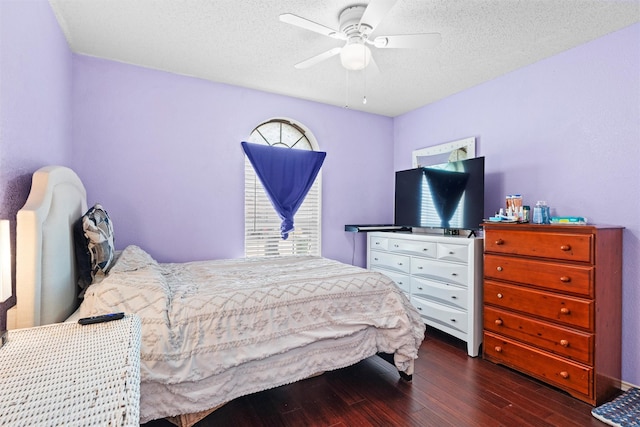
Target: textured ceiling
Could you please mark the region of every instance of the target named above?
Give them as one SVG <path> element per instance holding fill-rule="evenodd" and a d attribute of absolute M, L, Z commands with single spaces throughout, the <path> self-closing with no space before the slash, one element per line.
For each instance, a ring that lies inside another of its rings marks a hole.
<path fill-rule="evenodd" d="M 336 56 L 311 68 L 302 70 L 294 68 L 295 64 L 334 47 L 341 47 L 343 42 L 281 22 L 277 16 L 289 12 L 337 30 L 339 13 L 348 6 L 369 1 L 312 0 L 49 0 L 73 52 L 265 91 L 393 117 L 422 106 L 640 21 L 640 0 L 398 0 L 371 36 L 439 32 L 443 41 L 433 49 L 374 49 L 373 55 L 380 72 L 361 71 L 346 73 Z M 368 103 L 361 103 L 365 93 Z"/>

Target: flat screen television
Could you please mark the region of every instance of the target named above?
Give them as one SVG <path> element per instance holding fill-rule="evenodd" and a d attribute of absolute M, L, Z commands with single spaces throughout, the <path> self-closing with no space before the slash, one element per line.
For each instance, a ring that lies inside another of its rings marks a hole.
<path fill-rule="evenodd" d="M 406 227 L 439 228 L 447 230 L 478 230 L 483 221 L 484 211 L 484 156 L 468 159 L 395 172 L 395 216 L 394 225 Z"/>

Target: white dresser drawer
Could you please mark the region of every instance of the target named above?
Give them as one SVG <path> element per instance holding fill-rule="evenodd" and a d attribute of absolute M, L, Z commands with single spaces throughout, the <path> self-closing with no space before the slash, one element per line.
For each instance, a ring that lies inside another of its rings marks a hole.
<path fill-rule="evenodd" d="M 420 298 L 412 296 L 411 301 L 423 318 L 429 321 L 444 325 L 459 332 L 466 333 L 468 332 L 468 320 L 467 313 L 457 309 Z"/>
<path fill-rule="evenodd" d="M 411 277 L 411 292 L 413 296 L 431 300 L 454 306 L 464 311 L 467 311 L 468 301 L 468 291 L 466 287 L 462 287 L 415 277 Z"/>
<path fill-rule="evenodd" d="M 410 264 L 410 257 L 408 256 L 376 251 L 371 251 L 370 268 L 379 267 L 405 273 L 409 273 L 411 271 Z"/>
<path fill-rule="evenodd" d="M 393 272 L 377 267 L 372 267 L 371 270 L 379 272 L 385 275 L 394 281 L 402 291 L 408 294 L 411 292 L 411 283 L 410 276 L 404 274 Z"/>
<path fill-rule="evenodd" d="M 382 237 L 372 236 L 370 239 L 370 248 L 372 249 L 387 250 L 388 248 L 388 240 L 386 237 Z"/>
<path fill-rule="evenodd" d="M 437 243 L 437 258 L 443 260 L 448 260 L 450 261 L 468 263 L 468 252 L 469 248 L 468 245 L 462 245 L 442 243 Z"/>
<path fill-rule="evenodd" d="M 468 269 L 466 265 L 462 265 L 449 263 L 440 262 L 432 260 L 413 258 L 411 266 L 411 274 L 419 277 L 442 281 L 467 286 L 468 282 Z"/>
<path fill-rule="evenodd" d="M 388 250 L 400 253 L 430 258 L 435 258 L 437 251 L 437 244 L 433 242 L 418 241 L 412 240 L 395 239 L 391 238 L 388 243 Z"/>

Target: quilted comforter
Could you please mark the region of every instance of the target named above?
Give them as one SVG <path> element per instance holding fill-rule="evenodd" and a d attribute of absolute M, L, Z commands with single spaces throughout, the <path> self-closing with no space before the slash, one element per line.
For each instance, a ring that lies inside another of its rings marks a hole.
<path fill-rule="evenodd" d="M 379 352 L 393 353 L 396 368 L 411 375 L 425 327 L 419 315 L 399 288 L 388 278 L 382 274 L 319 257 L 294 257 L 220 260 L 183 263 L 158 263 L 138 246 L 129 246 L 121 254 L 108 276 L 99 279 L 87 289 L 79 311 L 82 317 L 118 311 L 137 314 L 142 320 L 141 371 L 141 421 L 199 411 L 221 404 L 239 396 L 301 379 L 320 372 L 349 365 Z"/>

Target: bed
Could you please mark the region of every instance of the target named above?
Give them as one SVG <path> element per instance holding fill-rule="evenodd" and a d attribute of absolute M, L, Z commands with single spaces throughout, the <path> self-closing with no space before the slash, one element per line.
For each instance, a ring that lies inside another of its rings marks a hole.
<path fill-rule="evenodd" d="M 426 329 L 419 315 L 399 288 L 385 275 L 320 257 L 307 256 L 216 260 L 181 263 L 158 263 L 140 247 L 133 245 L 120 250 L 107 274 L 97 274 L 79 300 L 78 271 L 74 247 L 73 226 L 87 210 L 86 191 L 78 176 L 69 167 L 49 166 L 34 172 L 29 199 L 17 215 L 16 286 L 17 305 L 9 311 L 9 327 L 28 327 L 121 311 L 139 316 L 142 322 L 140 423 L 164 417 L 179 425 L 191 425 L 216 408 L 240 396 L 294 382 L 328 371 L 348 366 L 376 354 L 388 354 L 400 373 L 409 379 Z"/>

